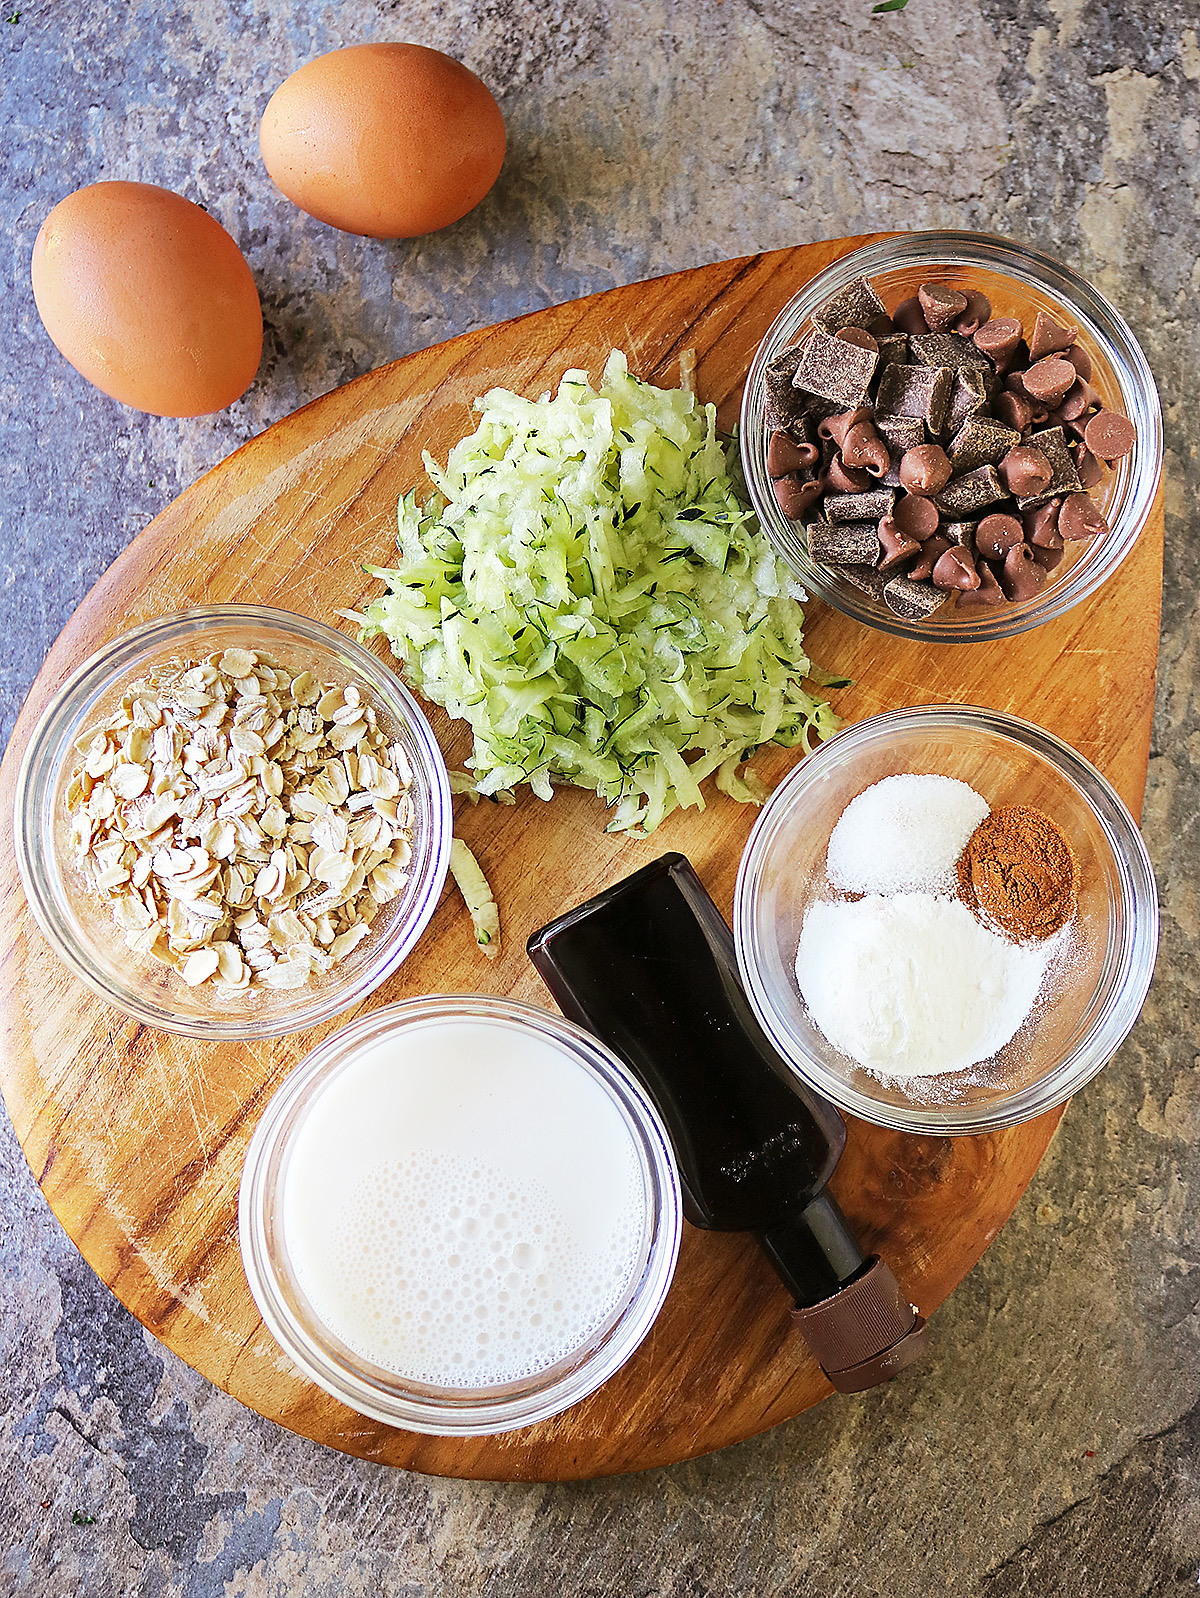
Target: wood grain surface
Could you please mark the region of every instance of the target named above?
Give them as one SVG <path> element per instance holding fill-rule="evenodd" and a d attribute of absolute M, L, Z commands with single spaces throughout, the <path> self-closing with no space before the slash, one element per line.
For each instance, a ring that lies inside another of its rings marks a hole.
<path fill-rule="evenodd" d="M 788 1296 L 749 1238 L 686 1231 L 673 1287 L 651 1335 L 627 1366 L 597 1393 L 558 1419 L 497 1438 L 450 1440 L 417 1436 L 359 1418 L 296 1373 L 263 1328 L 242 1275 L 235 1208 L 243 1153 L 270 1091 L 331 1026 L 267 1043 L 211 1046 L 139 1028 L 72 981 L 45 944 L 24 904 L 7 826 L 0 838 L 0 1083 L 21 1144 L 51 1206 L 91 1266 L 154 1335 L 221 1388 L 294 1431 L 353 1454 L 430 1473 L 490 1479 L 567 1479 L 645 1468 L 715 1450 L 793 1416 L 831 1391 L 790 1322 Z M 624 347 L 635 373 L 665 384 L 677 381 L 680 352 L 697 351 L 696 388 L 732 424 L 751 355 L 781 306 L 817 271 L 865 239 L 805 246 L 700 268 L 561 306 L 404 358 L 320 399 L 255 439 L 172 503 L 110 568 L 67 625 L 37 678 L 0 771 L 0 807 L 11 818 L 16 770 L 35 718 L 58 683 L 103 642 L 140 620 L 195 604 L 239 601 L 269 604 L 330 620 L 378 590 L 358 563 L 390 561 L 399 494 L 424 483 L 421 450 L 443 454 L 472 425 L 471 400 L 496 384 L 536 395 L 573 365 L 598 373 L 610 346 Z M 1006 643 L 931 647 L 885 637 L 813 604 L 807 636 L 813 657 L 857 679 L 835 702 L 848 720 L 907 704 L 958 700 L 1015 712 L 1051 728 L 1096 763 L 1139 814 L 1147 766 L 1161 597 L 1162 501 L 1130 556 L 1100 595 L 1054 623 Z M 724 912 L 729 913 L 738 859 L 756 813 L 713 793 L 706 811 L 676 813 L 648 842 L 605 835 L 597 799 L 568 789 L 546 805 L 526 793 L 514 809 L 463 805 L 456 823 L 492 878 L 505 920 L 504 954 L 493 964 L 478 957 L 462 905 L 449 889 L 415 953 L 369 1004 L 435 991 L 482 990 L 548 1002 L 523 948 L 534 928 L 670 847 L 686 851 Z M 996 1236 L 1040 1162 L 1061 1111 L 1006 1133 L 972 1138 L 918 1138 L 854 1123 L 832 1187 L 867 1248 L 882 1252 L 925 1314 L 935 1311 Z M 430 717 L 452 764 L 467 753 L 461 733 L 437 710 Z M 774 750 L 755 763 L 769 781 L 781 778 L 797 756 Z M 937 1382 L 937 1320 L 931 1356 L 919 1380 Z"/>

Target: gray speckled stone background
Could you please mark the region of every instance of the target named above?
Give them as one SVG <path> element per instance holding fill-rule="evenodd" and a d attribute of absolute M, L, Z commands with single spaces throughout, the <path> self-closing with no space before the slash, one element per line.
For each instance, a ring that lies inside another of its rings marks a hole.
<path fill-rule="evenodd" d="M 0 193 L 9 280 L 1 309 L 0 704 L 5 734 L 55 633 L 109 561 L 168 500 L 234 447 L 302 402 L 387 359 L 476 326 L 635 278 L 754 250 L 877 227 L 978 226 L 1042 244 L 1093 277 L 1127 314 L 1156 368 L 1166 412 L 1168 553 L 1158 709 L 1144 821 L 1165 912 L 1159 973 L 1141 1022 L 1109 1070 L 1079 1097 L 1016 1216 L 936 1321 L 936 1355 L 918 1381 L 837 1402 L 717 1457 L 636 1478 L 537 1488 L 432 1480 L 363 1464 L 297 1439 L 241 1408 L 159 1347 L 92 1276 L 48 1212 L 6 1123 L 0 1132 L 0 1362 L 0 1594 L 214 1598 L 551 1594 L 670 1598 L 723 1594 L 888 1598 L 939 1593 L 1082 1598 L 1193 1594 L 1200 1575 L 1200 961 L 1200 766 L 1197 395 L 1200 390 L 1200 45 L 1195 0 L 912 0 L 904 13 L 871 19 L 868 0 L 577 0 L 392 0 L 199 0 L 192 5 L 6 1 L 0 19 Z M 208 205 L 247 252 L 264 297 L 267 351 L 256 385 L 228 414 L 194 421 L 155 420 L 118 408 L 76 378 L 41 332 L 27 280 L 38 224 L 63 193 L 104 176 L 152 180 Z M 492 85 L 508 120 L 511 152 L 496 190 L 470 218 L 433 238 L 389 245 L 349 238 L 309 221 L 274 193 L 257 158 L 256 124 L 271 90 L 300 62 L 345 42 L 410 38 L 457 53 Z"/>

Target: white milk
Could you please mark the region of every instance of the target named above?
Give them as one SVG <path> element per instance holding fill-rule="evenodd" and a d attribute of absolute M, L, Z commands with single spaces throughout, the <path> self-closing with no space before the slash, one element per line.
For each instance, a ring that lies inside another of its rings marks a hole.
<path fill-rule="evenodd" d="M 498 1022 L 436 1020 L 408 1026 L 354 1058 L 314 1100 L 297 1135 L 283 1187 L 283 1237 L 300 1285 L 321 1321 L 359 1356 L 404 1378 L 440 1387 L 475 1388 L 510 1382 L 542 1370 L 580 1348 L 622 1303 L 648 1247 L 647 1207 L 638 1149 L 623 1116 L 608 1094 L 565 1049 Z"/>

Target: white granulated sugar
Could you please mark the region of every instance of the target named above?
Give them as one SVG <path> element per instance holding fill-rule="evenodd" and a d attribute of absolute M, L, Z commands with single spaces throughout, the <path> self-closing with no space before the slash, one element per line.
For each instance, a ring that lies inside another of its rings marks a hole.
<path fill-rule="evenodd" d="M 834 888 L 847 893 L 882 894 L 905 892 L 954 893 L 956 889 L 956 863 L 975 828 L 989 815 L 989 805 L 968 783 L 934 774 L 899 774 L 881 780 L 857 795 L 842 813 L 829 840 L 826 871 Z"/>
<path fill-rule="evenodd" d="M 895 1079 L 959 1072 L 991 1058 L 1013 1038 L 1033 1007 L 1049 964 L 1061 945 L 1062 933 L 1037 945 L 1018 945 L 982 926 L 960 901 L 919 891 L 886 897 L 874 894 L 857 901 L 817 901 L 806 914 L 796 960 L 796 979 L 812 1019 L 831 1044 L 873 1074 Z"/>

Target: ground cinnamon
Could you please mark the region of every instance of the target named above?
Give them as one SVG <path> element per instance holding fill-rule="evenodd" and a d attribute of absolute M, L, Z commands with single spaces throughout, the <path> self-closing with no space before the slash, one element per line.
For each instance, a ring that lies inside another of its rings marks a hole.
<path fill-rule="evenodd" d="M 958 862 L 959 896 L 982 922 L 1019 941 L 1044 940 L 1065 925 L 1075 913 L 1079 884 L 1079 866 L 1070 842 L 1058 824 L 1033 807 L 1005 806 L 996 809 L 975 829 Z"/>

